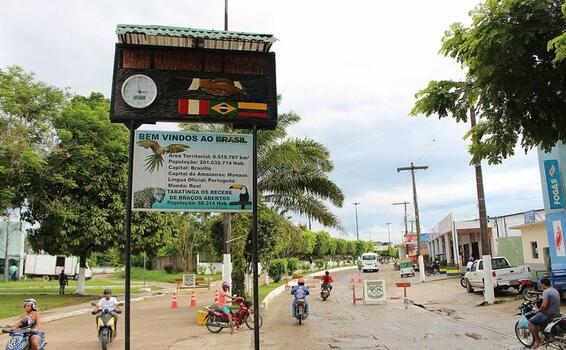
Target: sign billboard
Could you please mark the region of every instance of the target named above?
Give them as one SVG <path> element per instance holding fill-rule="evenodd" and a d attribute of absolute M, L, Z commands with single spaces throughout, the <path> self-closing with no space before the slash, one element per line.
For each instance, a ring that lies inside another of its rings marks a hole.
<path fill-rule="evenodd" d="M 253 193 L 252 154 L 253 150 L 252 135 L 244 134 L 220 134 L 189 132 L 172 132 L 137 130 L 135 136 L 132 210 L 140 211 L 184 211 L 207 212 L 252 212 Z"/>
<path fill-rule="evenodd" d="M 229 123 L 238 128 L 274 129 L 277 123 L 277 97 L 275 75 L 275 54 L 271 52 L 257 52 L 181 47 L 116 44 L 115 62 L 111 100 L 111 122 L 135 121 L 142 123 L 152 123 L 157 121 L 184 122 Z"/>
<path fill-rule="evenodd" d="M 553 269 L 566 269 L 566 246 L 564 240 L 564 228 L 566 228 L 566 212 L 563 211 L 555 213 L 546 214 L 546 226 L 548 235 L 549 251 L 551 257 Z"/>
<path fill-rule="evenodd" d="M 562 186 L 560 176 L 559 165 L 558 160 L 554 159 L 544 160 L 544 167 L 548 192 L 549 201 L 550 209 L 559 209 L 564 208 L 564 199 Z"/>

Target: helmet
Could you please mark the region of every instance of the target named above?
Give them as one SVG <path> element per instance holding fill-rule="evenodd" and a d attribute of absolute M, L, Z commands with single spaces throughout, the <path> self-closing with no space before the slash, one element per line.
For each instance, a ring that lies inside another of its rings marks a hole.
<path fill-rule="evenodd" d="M 230 286 L 228 282 L 223 282 L 222 285 L 223 290 L 225 288 L 230 288 Z"/>
<path fill-rule="evenodd" d="M 24 317 L 26 318 L 22 318 L 19 323 L 19 328 L 23 328 L 22 329 L 26 328 L 30 328 L 32 326 L 33 322 L 29 317 Z"/>
<path fill-rule="evenodd" d="M 112 294 L 112 293 L 111 289 L 107 288 L 105 290 L 104 288 L 103 294 Z"/>
<path fill-rule="evenodd" d="M 329 275 L 329 271 L 325 271 L 325 274 L 328 275 Z"/>
<path fill-rule="evenodd" d="M 29 305 L 27 304 L 31 305 L 33 311 L 36 311 L 37 303 L 35 299 L 29 298 L 24 300 L 24 306 Z"/>
<path fill-rule="evenodd" d="M 473 262 L 474 260 L 474 259 L 471 255 L 468 260 L 469 262 Z"/>
<path fill-rule="evenodd" d="M 305 281 L 304 278 L 299 278 L 298 280 L 298 284 L 300 285 L 304 285 Z"/>

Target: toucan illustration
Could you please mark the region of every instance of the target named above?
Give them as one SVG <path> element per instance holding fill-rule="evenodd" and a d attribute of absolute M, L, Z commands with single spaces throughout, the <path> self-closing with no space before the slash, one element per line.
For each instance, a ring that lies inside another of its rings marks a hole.
<path fill-rule="evenodd" d="M 240 190 L 239 201 L 237 202 L 230 202 L 230 205 L 240 205 L 241 209 L 245 209 L 245 205 L 250 205 L 251 203 L 249 200 L 249 193 L 247 187 L 241 184 L 237 184 L 230 185 L 229 189 L 236 189 Z"/>

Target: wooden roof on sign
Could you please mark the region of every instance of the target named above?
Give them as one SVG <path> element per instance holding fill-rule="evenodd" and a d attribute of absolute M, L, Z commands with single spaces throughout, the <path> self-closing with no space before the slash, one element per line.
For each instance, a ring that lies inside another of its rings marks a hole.
<path fill-rule="evenodd" d="M 118 24 L 116 31 L 119 43 L 134 45 L 149 45 L 175 47 L 192 47 L 212 49 L 247 51 L 264 52 L 268 52 L 273 44 L 277 39 L 272 34 L 264 34 L 240 32 L 211 30 L 153 25 L 144 25 Z"/>

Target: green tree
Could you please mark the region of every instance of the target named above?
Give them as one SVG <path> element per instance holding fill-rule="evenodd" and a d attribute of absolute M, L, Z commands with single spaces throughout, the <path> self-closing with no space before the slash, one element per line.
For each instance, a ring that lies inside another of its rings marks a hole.
<path fill-rule="evenodd" d="M 307 230 L 301 231 L 299 248 L 298 253 L 301 257 L 311 260 L 315 248 L 316 238 L 316 234 L 312 232 Z"/>
<path fill-rule="evenodd" d="M 123 235 L 124 209 L 123 196 L 126 191 L 126 175 L 128 134 L 124 126 L 111 124 L 108 118 L 109 103 L 103 95 L 94 93 L 88 98 L 76 96 L 60 115 L 54 117 L 53 124 L 57 132 L 58 143 L 52 152 L 47 156 L 45 164 L 34 176 L 28 189 L 29 210 L 25 213 L 28 221 L 40 224 L 29 232 L 29 241 L 34 249 L 41 249 L 53 254 L 66 254 L 79 256 L 81 265 L 77 293 L 84 294 L 84 270 L 87 258 L 94 251 L 102 252 L 115 246 Z"/>
<path fill-rule="evenodd" d="M 431 81 L 427 87 L 416 94 L 417 100 L 411 114 L 437 115 L 441 118 L 449 116 L 466 123 L 470 109 L 477 113 L 481 120 L 468 133 L 472 141 L 469 150 L 472 155 L 472 164 L 479 164 L 481 159 L 487 159 L 490 164 L 496 164 L 514 154 L 514 148 L 519 140 L 525 151 L 537 146 L 548 152 L 558 141 L 566 142 L 566 61 L 557 60 L 554 52 L 548 50 L 548 45 L 560 49 L 559 40 L 548 42 L 564 33 L 566 26 L 561 10 L 562 1 L 550 0 L 510 0 L 504 1 L 488 0 L 471 12 L 472 24 L 468 27 L 458 23 L 453 24 L 443 37 L 441 53 L 455 59 L 467 69 L 467 78 L 464 82 L 445 81 Z"/>
<path fill-rule="evenodd" d="M 326 202 L 338 207 L 342 206 L 344 198 L 342 191 L 335 183 L 328 178 L 328 174 L 333 170 L 333 163 L 328 149 L 317 141 L 307 138 L 301 139 L 288 137 L 286 131 L 288 127 L 300 121 L 300 116 L 294 113 L 286 113 L 279 115 L 278 127 L 274 130 L 258 132 L 258 189 L 260 202 L 283 213 L 292 212 L 307 216 L 329 227 L 336 227 L 341 228 L 340 220 L 329 208 Z M 230 132 L 245 132 L 245 130 L 234 130 L 217 125 L 184 124 L 180 127 L 185 130 L 212 132 L 222 132 L 226 129 Z"/>
<path fill-rule="evenodd" d="M 315 244 L 313 252 L 316 257 L 319 258 L 323 258 L 329 254 L 331 246 L 330 242 L 332 238 L 330 237 L 329 233 L 324 231 L 321 231 L 316 233 L 316 237 Z"/>
<path fill-rule="evenodd" d="M 558 63 L 566 59 L 566 31 L 560 35 L 549 42 L 548 47 L 549 50 L 555 50 L 556 56 L 554 62 Z M 562 10 L 565 21 L 566 19 L 566 1 L 562 6 Z"/>
<path fill-rule="evenodd" d="M 0 69 L 0 214 L 5 213 L 8 208 L 17 208 L 23 206 L 27 194 L 25 189 L 32 180 L 34 175 L 43 164 L 45 155 L 53 148 L 54 136 L 52 120 L 59 116 L 68 96 L 61 90 L 36 80 L 33 74 L 27 73 L 21 68 L 16 66 L 12 66 L 4 70 Z"/>
<path fill-rule="evenodd" d="M 340 257 L 342 258 L 347 255 L 348 243 L 349 242 L 344 239 L 336 239 L 336 245 L 335 254 Z"/>

